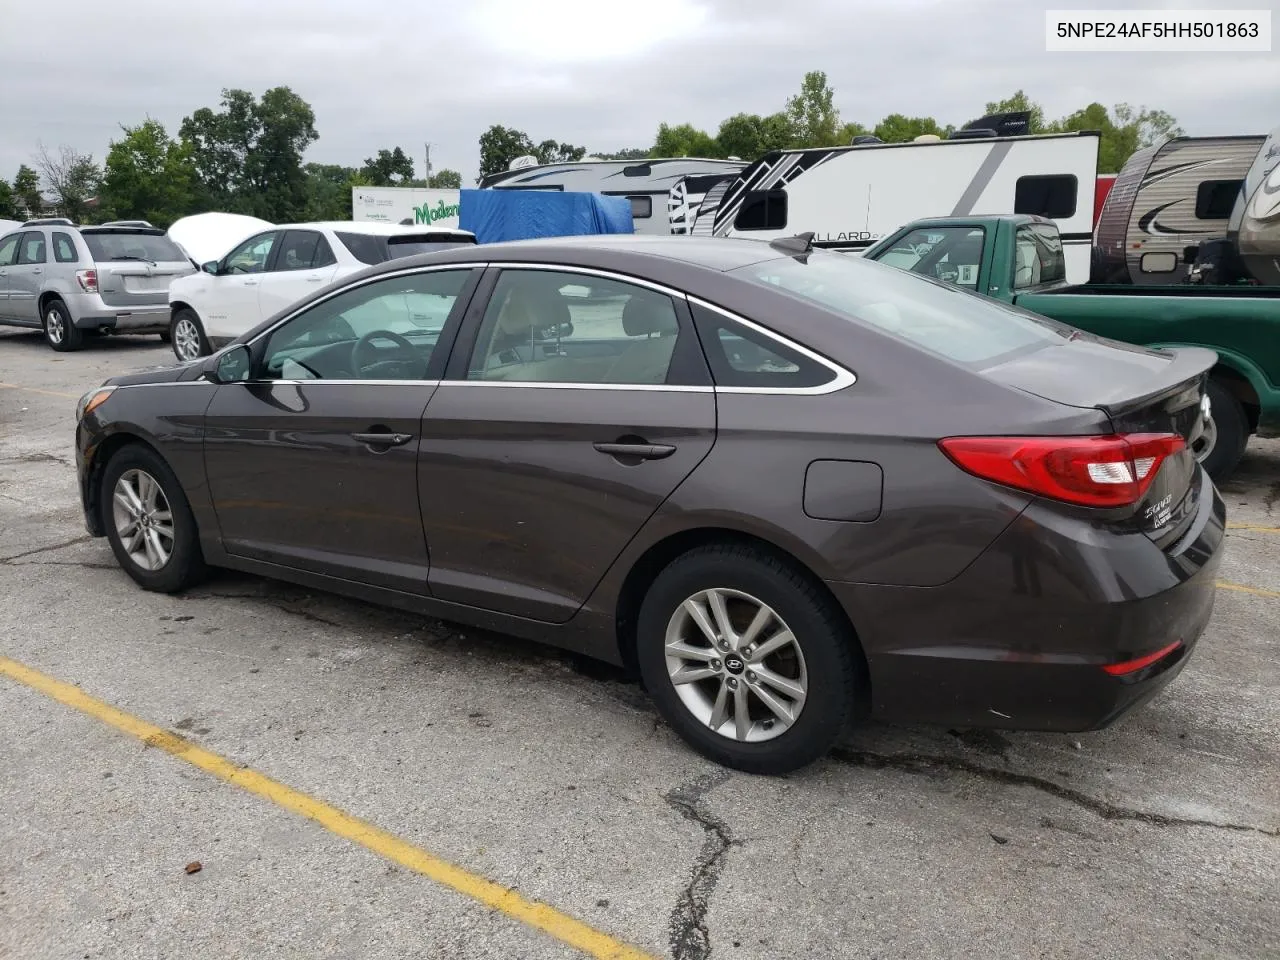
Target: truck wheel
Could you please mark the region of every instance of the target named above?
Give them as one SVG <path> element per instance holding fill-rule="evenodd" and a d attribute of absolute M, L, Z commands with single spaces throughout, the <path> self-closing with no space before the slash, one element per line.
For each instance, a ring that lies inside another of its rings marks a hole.
<path fill-rule="evenodd" d="M 46 304 L 43 311 L 42 325 L 47 342 L 54 351 L 63 352 L 78 350 L 83 344 L 83 332 L 73 324 L 68 310 L 61 300 L 53 299 Z"/>
<path fill-rule="evenodd" d="M 1235 395 L 1217 380 L 1210 379 L 1206 391 L 1210 399 L 1214 436 L 1204 447 L 1195 451 L 1197 458 L 1215 482 L 1220 484 L 1228 478 L 1239 463 L 1247 444 L 1249 433 L 1248 421 L 1242 405 Z"/>

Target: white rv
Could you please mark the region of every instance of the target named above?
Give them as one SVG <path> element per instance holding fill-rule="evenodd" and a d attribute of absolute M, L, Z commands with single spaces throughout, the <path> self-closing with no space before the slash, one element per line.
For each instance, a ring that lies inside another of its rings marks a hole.
<path fill-rule="evenodd" d="M 626 196 L 631 202 L 635 233 L 647 234 L 687 233 L 707 189 L 722 180 L 736 176 L 748 166 L 744 161 L 691 158 L 676 158 L 629 160 L 588 160 L 540 165 L 519 157 L 510 169 L 482 178 L 480 189 L 527 189 L 598 193 L 615 196 Z"/>
<path fill-rule="evenodd" d="M 942 216 L 1034 214 L 1054 219 L 1063 241 L 1068 280 L 1082 284 L 1089 279 L 1099 134 L 1093 131 L 1050 135 L 998 135 L 1018 126 L 1008 114 L 977 121 L 948 139 L 933 138 L 900 144 L 861 141 L 848 147 L 771 151 L 732 180 L 717 185 L 707 193 L 692 234 L 767 239 L 813 231 L 815 245 L 856 254 L 912 219 Z"/>

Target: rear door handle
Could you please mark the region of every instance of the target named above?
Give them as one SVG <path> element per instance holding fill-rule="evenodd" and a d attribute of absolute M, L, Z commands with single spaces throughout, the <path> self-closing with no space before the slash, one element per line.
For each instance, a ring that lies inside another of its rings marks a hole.
<path fill-rule="evenodd" d="M 596 451 L 610 456 L 636 458 L 652 460 L 666 458 L 675 452 L 676 446 L 661 444 L 602 442 L 597 442 L 592 445 Z"/>
<path fill-rule="evenodd" d="M 409 434 L 384 432 L 364 432 L 351 434 L 352 439 L 358 442 L 372 446 L 399 446 L 407 444 L 414 436 Z"/>

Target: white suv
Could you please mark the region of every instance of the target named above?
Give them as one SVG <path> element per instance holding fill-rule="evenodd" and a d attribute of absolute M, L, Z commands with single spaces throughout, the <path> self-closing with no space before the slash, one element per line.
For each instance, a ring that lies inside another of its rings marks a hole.
<path fill-rule="evenodd" d="M 370 265 L 417 254 L 476 243 L 474 233 L 454 229 L 404 226 L 378 222 L 332 222 L 277 225 L 252 235 L 219 260 L 203 264 L 199 272 L 169 285 L 170 329 L 173 351 L 179 360 L 188 361 L 207 354 L 325 286 Z"/>

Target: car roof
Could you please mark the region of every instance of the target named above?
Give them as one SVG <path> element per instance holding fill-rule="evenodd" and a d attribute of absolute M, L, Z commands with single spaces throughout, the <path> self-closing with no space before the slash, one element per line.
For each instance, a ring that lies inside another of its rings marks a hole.
<path fill-rule="evenodd" d="M 542 238 L 499 242 L 407 257 L 389 262 L 399 269 L 416 265 L 460 261 L 475 261 L 478 257 L 491 262 L 530 260 L 599 266 L 603 258 L 621 265 L 627 261 L 638 263 L 652 258 L 722 272 L 787 255 L 771 247 L 765 241 L 739 238 L 718 238 L 671 235 L 617 234 Z"/>
<path fill-rule="evenodd" d="M 446 227 L 437 227 L 422 225 L 404 225 L 378 221 L 319 221 L 317 222 L 281 224 L 274 225 L 270 228 L 263 228 L 262 232 L 285 229 L 325 229 L 357 234 L 376 235 L 396 235 L 409 233 L 418 234 L 463 234 L 470 235 L 469 231 Z"/>

